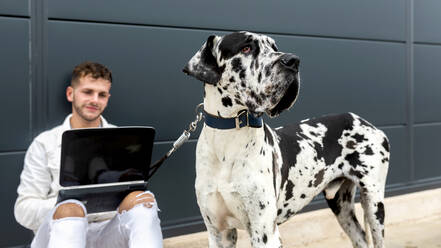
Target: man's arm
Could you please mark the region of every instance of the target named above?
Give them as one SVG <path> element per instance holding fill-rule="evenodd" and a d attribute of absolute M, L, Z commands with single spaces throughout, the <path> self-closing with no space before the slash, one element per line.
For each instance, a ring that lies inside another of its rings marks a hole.
<path fill-rule="evenodd" d="M 56 197 L 48 197 L 50 191 L 52 180 L 53 180 L 48 165 L 47 153 L 43 144 L 36 139 L 35 139 L 30 146 L 25 155 L 24 166 L 20 179 L 20 184 L 17 189 L 18 197 L 15 204 L 14 212 L 17 222 L 27 228 L 36 232 L 38 228 L 48 213 L 55 205 L 56 201 Z"/>

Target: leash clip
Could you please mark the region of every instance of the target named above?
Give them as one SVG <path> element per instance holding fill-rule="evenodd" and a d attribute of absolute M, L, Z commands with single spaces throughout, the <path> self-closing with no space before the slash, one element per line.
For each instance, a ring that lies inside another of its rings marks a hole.
<path fill-rule="evenodd" d="M 241 115 L 245 114 L 246 120 L 246 126 L 249 126 L 249 122 L 248 111 L 246 109 L 242 109 L 244 110 L 239 111 L 236 117 L 235 118 L 235 127 L 236 129 L 240 129 L 242 127 L 240 126 L 243 122 L 240 119 Z"/>

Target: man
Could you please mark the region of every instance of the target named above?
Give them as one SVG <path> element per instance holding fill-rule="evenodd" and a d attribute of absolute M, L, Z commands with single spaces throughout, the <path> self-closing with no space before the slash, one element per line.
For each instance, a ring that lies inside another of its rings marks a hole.
<path fill-rule="evenodd" d="M 34 231 L 35 235 L 31 247 L 143 247 L 162 247 L 162 237 L 159 218 L 157 214 L 158 208 L 152 193 L 140 191 L 129 193 L 122 201 L 116 212 L 111 215 L 102 213 L 100 214 L 88 215 L 83 204 L 76 200 L 68 200 L 55 205 L 59 188 L 59 177 L 61 149 L 61 138 L 64 131 L 73 128 L 113 127 L 101 115 L 109 100 L 112 77 L 111 72 L 101 64 L 89 62 L 84 62 L 73 69 L 71 85 L 67 87 L 66 94 L 67 100 L 72 103 L 72 112 L 65 120 L 63 124 L 41 134 L 36 137 L 30 146 L 26 154 L 14 211 L 17 222 L 25 227 Z"/>

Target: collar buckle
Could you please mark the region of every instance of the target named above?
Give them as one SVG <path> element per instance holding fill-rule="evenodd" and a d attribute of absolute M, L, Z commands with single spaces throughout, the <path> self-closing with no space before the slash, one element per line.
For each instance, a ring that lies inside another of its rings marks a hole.
<path fill-rule="evenodd" d="M 249 126 L 249 120 L 248 111 L 246 109 L 242 109 L 244 110 L 239 111 L 236 117 L 235 118 L 235 127 L 237 130 L 241 128 L 241 126 L 239 125 L 243 124 L 242 120 L 240 119 L 242 115 L 245 115 L 246 121 L 246 126 Z"/>

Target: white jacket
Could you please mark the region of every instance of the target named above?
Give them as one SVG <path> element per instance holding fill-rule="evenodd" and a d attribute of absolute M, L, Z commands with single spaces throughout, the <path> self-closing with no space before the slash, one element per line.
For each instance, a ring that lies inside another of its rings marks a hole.
<path fill-rule="evenodd" d="M 67 130 L 71 129 L 70 122 L 71 115 L 68 115 L 62 125 L 42 133 L 35 138 L 28 149 L 25 156 L 24 163 L 24 167 L 20 179 L 20 183 L 17 190 L 18 196 L 14 208 L 14 214 L 17 222 L 27 228 L 36 232 L 46 216 L 55 205 L 60 187 L 59 182 L 61 147 L 62 133 Z M 101 116 L 102 123 L 102 127 L 115 127 L 110 124 Z"/>

